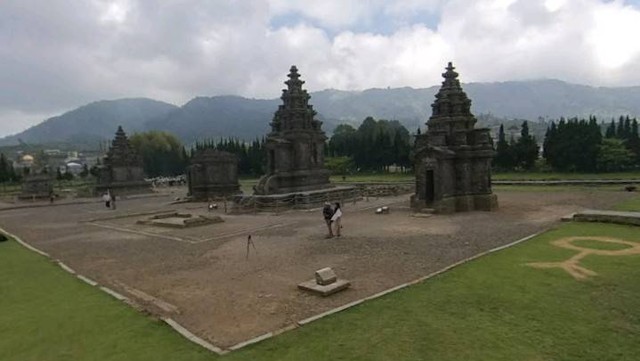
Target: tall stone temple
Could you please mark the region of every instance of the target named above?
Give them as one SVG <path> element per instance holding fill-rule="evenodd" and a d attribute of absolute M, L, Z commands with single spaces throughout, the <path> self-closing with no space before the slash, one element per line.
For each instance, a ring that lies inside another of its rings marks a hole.
<path fill-rule="evenodd" d="M 99 173 L 96 188 L 96 192 L 100 194 L 109 190 L 116 195 L 125 194 L 146 193 L 151 191 L 149 182 L 145 181 L 145 177 L 142 157 L 132 148 L 126 135 L 121 126 L 119 126 L 110 148 L 99 169 Z"/>
<path fill-rule="evenodd" d="M 491 191 L 491 164 L 494 153 L 493 144 L 488 128 L 473 128 L 477 120 L 470 111 L 471 101 L 462 89 L 453 65 L 450 61 L 443 75 L 444 80 L 432 106 L 432 115 L 427 122 L 428 130 L 424 133 L 417 136 L 414 149 L 415 159 L 416 192 L 411 198 L 411 206 L 417 210 L 432 209 L 436 212 L 445 213 L 478 210 L 490 211 L 497 208 L 497 198 Z"/>
<path fill-rule="evenodd" d="M 289 79 L 285 83 L 288 89 L 284 89 L 281 98 L 283 102 L 275 113 L 271 124 L 271 131 L 267 136 L 266 144 L 267 154 L 267 167 L 266 174 L 259 181 L 255 188 L 255 194 L 260 195 L 280 194 L 304 191 L 310 191 L 330 187 L 329 178 L 330 173 L 324 166 L 324 145 L 327 138 L 321 127 L 322 122 L 314 119 L 316 112 L 309 103 L 310 95 L 301 87 L 305 82 L 301 80 L 296 66 L 292 66 L 288 75 Z"/>

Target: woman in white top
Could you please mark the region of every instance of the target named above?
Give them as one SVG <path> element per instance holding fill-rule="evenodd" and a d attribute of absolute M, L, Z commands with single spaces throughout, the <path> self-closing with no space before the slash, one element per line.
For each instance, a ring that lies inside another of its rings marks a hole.
<path fill-rule="evenodd" d="M 332 222 L 335 226 L 335 235 L 338 237 L 342 236 L 341 235 L 341 224 L 342 212 L 340 207 L 340 203 L 336 202 L 338 203 L 335 203 L 334 213 L 331 219 Z"/>

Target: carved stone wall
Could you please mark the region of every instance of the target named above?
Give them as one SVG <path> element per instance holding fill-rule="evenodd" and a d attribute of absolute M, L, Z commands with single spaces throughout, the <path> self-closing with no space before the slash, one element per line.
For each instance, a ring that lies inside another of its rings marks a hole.
<path fill-rule="evenodd" d="M 190 196 L 195 200 L 205 201 L 209 199 L 234 195 L 240 193 L 240 188 L 238 180 L 238 160 L 236 156 L 231 153 L 210 149 L 206 149 L 198 150 L 191 160 L 191 163 L 187 170 L 188 183 Z"/>

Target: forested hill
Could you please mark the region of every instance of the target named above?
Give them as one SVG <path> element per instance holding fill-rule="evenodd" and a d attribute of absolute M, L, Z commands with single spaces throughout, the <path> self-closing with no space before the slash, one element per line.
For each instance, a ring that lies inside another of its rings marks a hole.
<path fill-rule="evenodd" d="M 266 134 L 273 114 L 280 103 L 279 99 L 262 100 L 230 96 L 196 97 L 179 108 L 169 104 L 146 99 L 136 99 L 96 102 L 50 119 L 17 135 L 0 140 L 0 144 L 15 144 L 18 139 L 33 143 L 86 140 L 97 138 L 110 139 L 119 123 L 129 132 L 154 129 L 171 131 L 188 143 L 196 139 L 233 136 L 249 139 Z M 610 88 L 600 88 L 571 84 L 555 80 L 538 80 L 491 83 L 471 83 L 462 85 L 472 101 L 472 110 L 477 115 L 490 114 L 495 118 L 525 119 L 536 121 L 539 117 L 551 118 L 595 115 L 604 122 L 620 115 L 640 116 L 640 87 Z M 430 105 L 439 86 L 417 89 L 410 88 L 372 89 L 361 91 L 349 91 L 329 90 L 311 93 L 311 103 L 318 112 L 318 118 L 325 122 L 324 129 L 330 132 L 337 124 L 346 122 L 358 125 L 367 115 L 379 119 L 397 119 L 411 131 L 424 124 L 431 112 Z"/>
<path fill-rule="evenodd" d="M 148 121 L 164 116 L 172 110 L 179 108 L 174 105 L 146 98 L 136 98 L 94 102 L 60 115 L 51 118 L 18 134 L 1 139 L 0 145 L 12 145 L 21 142 L 29 144 L 41 144 L 65 142 L 83 145 L 96 145 L 102 140 L 113 137 L 118 125 L 122 125 L 129 132 L 145 130 Z"/>

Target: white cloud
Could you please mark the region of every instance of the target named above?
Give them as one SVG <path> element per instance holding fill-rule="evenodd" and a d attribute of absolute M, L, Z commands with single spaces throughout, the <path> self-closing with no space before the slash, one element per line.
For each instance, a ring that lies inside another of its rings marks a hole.
<path fill-rule="evenodd" d="M 393 1 L 327 0 L 292 1 L 288 0 L 171 0 L 160 2 L 137 0 L 96 0 L 76 2 L 61 0 L 5 0 L 0 7 L 0 109 L 0 123 L 5 134 L 22 128 L 36 117 L 81 105 L 94 100 L 136 96 L 145 96 L 180 104 L 197 95 L 235 94 L 271 98 L 278 97 L 290 65 L 297 64 L 309 89 L 363 89 L 371 87 L 429 86 L 440 83 L 440 75 L 447 61 L 454 61 L 464 81 L 496 81 L 537 78 L 551 78 L 596 85 L 623 85 L 640 84 L 640 44 L 640 9 L 622 1 L 582 0 L 406 0 Z"/>

